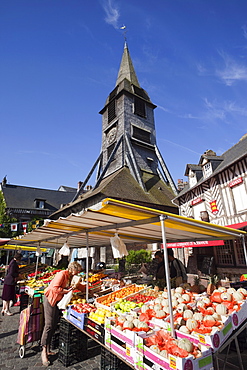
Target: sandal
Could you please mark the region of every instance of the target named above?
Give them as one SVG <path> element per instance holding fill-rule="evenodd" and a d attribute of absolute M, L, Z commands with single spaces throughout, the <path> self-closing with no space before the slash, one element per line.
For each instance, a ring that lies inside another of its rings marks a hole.
<path fill-rule="evenodd" d="M 5 314 L 9 316 L 12 316 L 13 314 L 14 313 L 8 312 L 5 311 Z"/>

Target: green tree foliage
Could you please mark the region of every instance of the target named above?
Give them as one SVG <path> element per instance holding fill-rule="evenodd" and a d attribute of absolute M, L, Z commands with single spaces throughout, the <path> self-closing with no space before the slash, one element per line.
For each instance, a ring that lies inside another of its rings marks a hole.
<path fill-rule="evenodd" d="M 44 222 L 44 219 L 43 219 L 39 217 L 36 217 L 32 219 L 33 220 L 28 223 L 27 232 L 30 232 L 36 228 L 42 226 Z"/>
<path fill-rule="evenodd" d="M 151 262 L 152 257 L 151 256 L 151 251 L 150 251 L 142 249 L 140 250 L 130 250 L 128 255 L 126 258 L 126 262 L 127 266 L 134 265 L 141 265 L 142 263 L 146 263 Z"/>
<path fill-rule="evenodd" d="M 11 223 L 16 223 L 17 221 L 17 219 L 16 218 L 12 218 L 8 215 L 6 213 L 6 205 L 3 194 L 0 190 L 0 224 L 2 224 L 5 226 L 0 228 L 0 237 L 3 238 L 11 238 L 16 236 L 17 234 L 18 236 L 18 232 L 12 232 L 11 229 Z"/>

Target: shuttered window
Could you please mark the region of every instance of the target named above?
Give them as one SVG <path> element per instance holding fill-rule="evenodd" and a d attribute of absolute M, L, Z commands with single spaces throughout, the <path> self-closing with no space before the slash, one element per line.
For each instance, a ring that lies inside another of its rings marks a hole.
<path fill-rule="evenodd" d="M 135 114 L 145 118 L 146 116 L 146 111 L 145 102 L 141 99 L 137 97 L 135 97 L 134 100 L 134 112 Z"/>
<path fill-rule="evenodd" d="M 151 142 L 150 132 L 147 131 L 142 129 L 135 126 L 132 126 L 133 132 L 132 134 L 133 138 L 137 139 L 139 140 L 150 144 Z"/>
<path fill-rule="evenodd" d="M 115 99 L 111 101 L 108 106 L 108 123 L 110 123 L 116 116 L 116 111 L 115 106 L 116 102 Z"/>

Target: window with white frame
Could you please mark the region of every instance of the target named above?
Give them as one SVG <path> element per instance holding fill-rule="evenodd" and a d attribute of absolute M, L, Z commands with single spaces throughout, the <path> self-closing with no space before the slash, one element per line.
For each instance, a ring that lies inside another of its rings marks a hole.
<path fill-rule="evenodd" d="M 190 187 L 194 187 L 192 186 L 196 185 L 197 181 L 196 174 L 192 171 L 190 169 L 189 176 L 189 183 Z"/>
<path fill-rule="evenodd" d="M 233 196 L 235 206 L 237 214 L 238 213 L 247 210 L 247 196 L 244 183 L 242 183 L 238 185 L 231 188 Z"/>
<path fill-rule="evenodd" d="M 45 200 L 41 200 L 37 199 L 35 201 L 35 208 L 44 209 L 45 207 Z"/>
<path fill-rule="evenodd" d="M 212 166 L 210 162 L 206 163 L 203 167 L 204 178 L 205 178 L 209 177 L 212 173 Z"/>

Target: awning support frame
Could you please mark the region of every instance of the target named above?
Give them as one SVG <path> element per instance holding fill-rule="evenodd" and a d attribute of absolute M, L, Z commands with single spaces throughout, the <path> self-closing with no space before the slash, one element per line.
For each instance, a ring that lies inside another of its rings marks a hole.
<path fill-rule="evenodd" d="M 160 219 L 162 235 L 162 240 L 164 248 L 164 257 L 165 271 L 167 288 L 168 298 L 168 303 L 170 315 L 171 334 L 173 338 L 176 338 L 174 327 L 174 320 L 172 312 L 173 312 L 172 305 L 171 287 L 170 278 L 170 272 L 168 256 L 167 249 L 166 241 L 165 226 L 165 220 L 169 217 L 162 215 L 160 215 Z"/>

